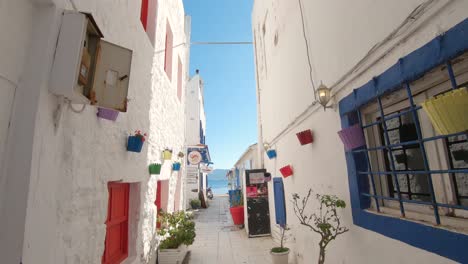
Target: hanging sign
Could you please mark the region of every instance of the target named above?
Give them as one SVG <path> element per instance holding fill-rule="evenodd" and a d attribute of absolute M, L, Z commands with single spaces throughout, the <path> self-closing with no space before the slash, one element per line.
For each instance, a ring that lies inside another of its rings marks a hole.
<path fill-rule="evenodd" d="M 264 172 L 256 172 L 254 173 L 250 173 L 249 178 L 249 184 L 259 184 L 264 183 L 265 179 L 264 176 Z"/>
<path fill-rule="evenodd" d="M 189 153 L 187 158 L 190 165 L 195 165 L 199 164 L 202 160 L 202 156 L 200 152 L 195 150 Z"/>
<path fill-rule="evenodd" d="M 202 172 L 207 174 L 211 173 L 214 169 L 213 167 L 209 167 L 209 166 L 202 165 L 201 167 L 200 165 L 200 168 Z"/>

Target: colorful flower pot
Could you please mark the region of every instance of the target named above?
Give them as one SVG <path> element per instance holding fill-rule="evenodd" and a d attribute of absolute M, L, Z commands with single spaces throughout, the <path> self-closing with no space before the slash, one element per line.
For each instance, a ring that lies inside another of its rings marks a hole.
<path fill-rule="evenodd" d="M 277 155 L 276 150 L 271 149 L 266 152 L 269 159 L 272 159 L 277 157 Z"/>
<path fill-rule="evenodd" d="M 243 225 L 244 223 L 244 206 L 238 206 L 234 207 L 231 207 L 230 210 L 233 221 L 235 225 Z"/>
<path fill-rule="evenodd" d="M 453 158 L 458 161 L 468 161 L 468 150 L 465 150 L 461 149 L 463 150 L 458 150 L 452 151 Z"/>
<path fill-rule="evenodd" d="M 171 160 L 172 158 L 172 151 L 168 150 L 164 150 L 162 154 L 164 160 Z"/>
<path fill-rule="evenodd" d="M 348 151 L 365 145 L 365 140 L 363 132 L 361 126 L 357 124 L 350 127 L 344 129 L 338 132 L 338 134 L 342 141 L 344 145 L 346 151 Z"/>
<path fill-rule="evenodd" d="M 181 163 L 177 162 L 178 163 L 173 163 L 172 167 L 173 171 L 179 171 L 181 167 Z"/>
<path fill-rule="evenodd" d="M 422 107 L 429 117 L 433 126 L 440 135 L 447 135 L 460 132 L 468 131 L 468 89 L 464 86 L 463 88 L 455 89 L 434 98 L 429 99 L 422 103 Z"/>
<path fill-rule="evenodd" d="M 312 132 L 309 128 L 308 130 L 305 130 L 296 134 L 297 138 L 298 138 L 301 145 L 311 144 L 313 141 L 313 137 Z"/>
<path fill-rule="evenodd" d="M 286 165 L 288 166 L 285 166 L 281 168 L 280 167 L 280 171 L 284 178 L 288 177 L 293 175 L 293 170 L 291 165 Z"/>
<path fill-rule="evenodd" d="M 141 138 L 142 137 L 134 136 L 129 136 L 128 138 L 127 147 L 127 151 L 134 152 L 141 152 L 143 146 L 143 142 Z"/>
<path fill-rule="evenodd" d="M 161 164 L 156 164 L 154 163 L 149 165 L 149 173 L 153 175 L 159 175 L 161 170 Z"/>
<path fill-rule="evenodd" d="M 105 108 L 100 108 L 99 106 L 98 110 L 97 115 L 99 118 L 113 121 L 117 121 L 116 120 L 119 114 L 119 111 L 114 110 Z"/>

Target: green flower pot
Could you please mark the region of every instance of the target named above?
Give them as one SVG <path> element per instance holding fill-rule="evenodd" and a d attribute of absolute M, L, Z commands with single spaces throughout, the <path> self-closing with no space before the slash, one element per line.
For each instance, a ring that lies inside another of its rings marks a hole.
<path fill-rule="evenodd" d="M 154 163 L 149 165 L 149 173 L 152 175 L 159 175 L 161 170 L 161 164 L 154 164 Z"/>

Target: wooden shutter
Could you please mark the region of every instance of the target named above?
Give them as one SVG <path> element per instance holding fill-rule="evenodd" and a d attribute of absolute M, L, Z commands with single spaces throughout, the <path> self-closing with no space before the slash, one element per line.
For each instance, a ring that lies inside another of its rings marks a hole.
<path fill-rule="evenodd" d="M 177 94 L 179 101 L 181 101 L 182 91 L 182 80 L 183 72 L 182 74 L 183 69 L 182 64 L 180 57 L 178 57 L 178 72 L 177 89 Z"/>
<path fill-rule="evenodd" d="M 168 20 L 167 22 L 166 34 L 165 51 L 165 61 L 164 68 L 169 80 L 172 80 L 172 66 L 173 46 L 173 34 Z"/>
<path fill-rule="evenodd" d="M 105 248 L 102 260 L 102 263 L 109 264 L 119 263 L 128 257 L 128 226 L 129 192 L 129 183 L 108 183 L 109 198 L 108 205 L 108 211 L 106 223 L 107 228 L 106 229 Z"/>
<path fill-rule="evenodd" d="M 275 208 L 276 223 L 282 226 L 286 226 L 286 211 L 285 202 L 284 187 L 283 183 L 282 178 L 278 177 L 273 179 L 274 196 Z"/>
<path fill-rule="evenodd" d="M 141 9 L 140 19 L 143 26 L 146 32 L 147 27 L 148 17 L 148 12 L 149 0 L 142 0 Z"/>

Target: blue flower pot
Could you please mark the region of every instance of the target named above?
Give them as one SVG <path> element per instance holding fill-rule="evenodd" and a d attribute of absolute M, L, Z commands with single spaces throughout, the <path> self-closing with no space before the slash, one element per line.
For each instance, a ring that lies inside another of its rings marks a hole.
<path fill-rule="evenodd" d="M 172 165 L 173 171 L 179 171 L 181 167 L 181 163 L 175 163 Z"/>
<path fill-rule="evenodd" d="M 277 157 L 277 155 L 276 150 L 271 149 L 267 151 L 267 155 L 269 159 L 272 159 Z"/>
<path fill-rule="evenodd" d="M 141 152 L 143 146 L 143 142 L 140 137 L 134 136 L 129 136 L 127 146 L 127 151 L 134 152 Z"/>

